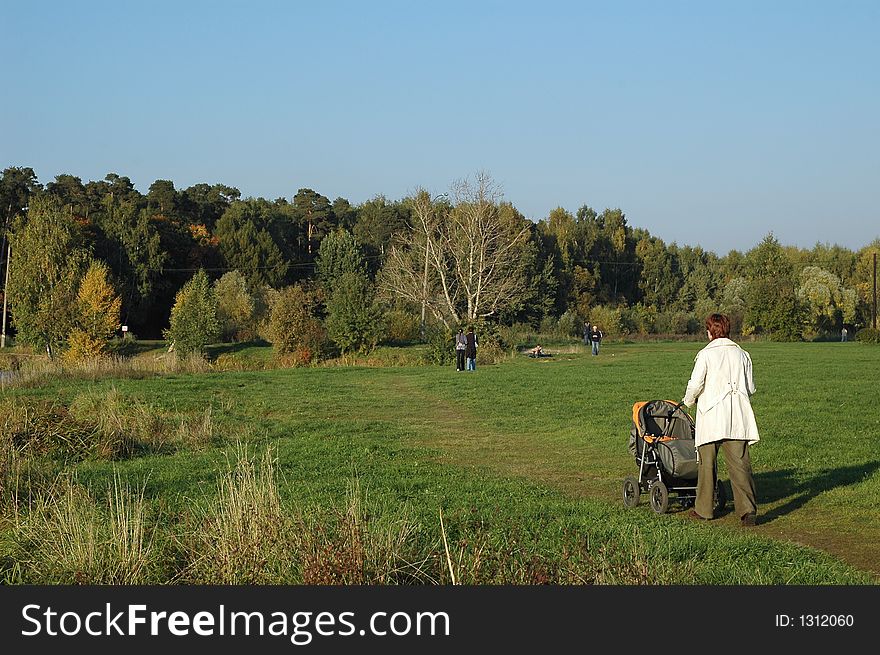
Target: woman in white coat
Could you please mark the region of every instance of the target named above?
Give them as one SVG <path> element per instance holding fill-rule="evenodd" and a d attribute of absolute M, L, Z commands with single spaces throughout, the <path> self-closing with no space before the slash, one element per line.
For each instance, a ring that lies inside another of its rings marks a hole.
<path fill-rule="evenodd" d="M 705 520 L 713 518 L 713 496 L 717 478 L 717 456 L 719 449 L 723 449 L 733 491 L 735 510 L 743 526 L 755 526 L 757 507 L 755 487 L 749 453 L 749 445 L 760 440 L 749 397 L 755 392 L 750 355 L 729 338 L 730 323 L 728 317 L 721 314 L 712 314 L 706 320 L 706 327 L 710 343 L 697 354 L 693 371 L 687 386 L 683 403 L 690 407 L 696 402 L 696 442 L 699 465 L 696 504 L 689 516 Z"/>

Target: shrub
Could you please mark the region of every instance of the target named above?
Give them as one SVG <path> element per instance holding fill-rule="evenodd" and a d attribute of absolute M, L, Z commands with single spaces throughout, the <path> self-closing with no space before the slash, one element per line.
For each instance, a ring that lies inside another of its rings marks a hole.
<path fill-rule="evenodd" d="M 581 335 L 583 323 L 575 312 L 568 310 L 558 318 L 557 331 L 558 335 L 568 337 Z"/>
<path fill-rule="evenodd" d="M 865 343 L 871 343 L 875 344 L 880 343 L 880 330 L 866 327 L 861 329 L 856 333 L 855 338 L 857 341 Z"/>
<path fill-rule="evenodd" d="M 221 334 L 224 341 L 248 341 L 256 337 L 256 326 L 255 322 L 256 304 L 254 297 L 249 291 L 245 277 L 239 271 L 231 271 L 226 273 L 214 283 L 214 290 L 217 300 L 217 317 L 220 324 Z"/>
<path fill-rule="evenodd" d="M 323 352 L 326 341 L 326 333 L 320 322 L 313 314 L 316 303 L 314 297 L 301 286 L 296 284 L 270 295 L 270 307 L 266 335 L 273 346 L 277 356 L 296 355 L 297 363 L 307 363 L 319 358 Z"/>
<path fill-rule="evenodd" d="M 622 325 L 620 309 L 601 305 L 591 309 L 589 320 L 594 325 L 598 325 L 599 328 L 606 337 L 617 337 L 624 333 L 624 329 Z"/>
<path fill-rule="evenodd" d="M 416 314 L 398 309 L 387 312 L 385 316 L 386 334 L 386 340 L 391 343 L 407 343 L 415 341 L 420 338 L 420 319 Z"/>
<path fill-rule="evenodd" d="M 455 360 L 454 345 L 454 339 L 452 331 L 441 325 L 431 325 L 426 328 L 425 338 L 427 347 L 424 353 L 425 362 L 429 364 L 444 365 L 449 364 Z"/>
<path fill-rule="evenodd" d="M 96 339 L 80 329 L 75 329 L 70 335 L 68 341 L 68 349 L 62 354 L 62 360 L 67 364 L 72 364 L 88 362 L 90 360 L 103 357 L 107 351 L 107 341 L 100 339 Z"/>
<path fill-rule="evenodd" d="M 673 334 L 680 335 L 693 333 L 692 324 L 697 320 L 692 314 L 683 311 L 669 310 L 664 310 L 656 315 L 654 326 L 656 333 L 661 334 Z"/>

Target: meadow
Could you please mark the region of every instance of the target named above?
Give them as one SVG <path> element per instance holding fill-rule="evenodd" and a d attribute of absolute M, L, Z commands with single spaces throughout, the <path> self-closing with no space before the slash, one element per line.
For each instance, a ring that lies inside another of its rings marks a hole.
<path fill-rule="evenodd" d="M 308 368 L 216 371 L 126 375 L 48 376 L 4 387 L 0 401 L 0 580 L 6 583 L 459 584 L 876 584 L 880 577 L 880 458 L 875 451 L 880 422 L 875 376 L 880 364 L 880 349 L 864 344 L 743 342 L 753 357 L 757 390 L 753 403 L 762 439 L 752 450 L 759 504 L 758 526 L 742 530 L 731 509 L 711 523 L 694 523 L 676 506 L 662 516 L 652 512 L 645 497 L 637 508 L 622 506 L 622 478 L 638 472 L 627 447 L 633 402 L 655 398 L 681 399 L 699 342 L 605 343 L 596 358 L 576 343 L 545 347 L 553 356 L 534 360 L 520 353 L 472 372 L 456 372 L 453 366 L 322 366 Z M 241 357 L 266 362 L 265 351 L 243 348 Z"/>

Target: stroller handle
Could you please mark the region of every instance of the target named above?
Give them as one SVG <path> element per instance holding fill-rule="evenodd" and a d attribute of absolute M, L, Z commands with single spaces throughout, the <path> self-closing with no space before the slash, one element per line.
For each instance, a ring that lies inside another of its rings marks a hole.
<path fill-rule="evenodd" d="M 663 436 L 668 436 L 671 431 L 671 427 L 673 423 L 673 420 L 680 420 L 680 417 L 675 416 L 676 412 L 686 405 L 681 401 L 674 405 L 674 407 L 667 413 L 656 414 L 652 413 L 647 415 L 653 418 L 664 418 L 668 420 L 665 427 Z M 686 412 L 686 410 L 682 410 Z"/>

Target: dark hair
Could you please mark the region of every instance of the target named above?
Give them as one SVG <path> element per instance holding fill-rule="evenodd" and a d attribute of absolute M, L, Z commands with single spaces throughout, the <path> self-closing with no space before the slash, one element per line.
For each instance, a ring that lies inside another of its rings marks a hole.
<path fill-rule="evenodd" d="M 706 328 L 709 333 L 712 340 L 719 338 L 729 338 L 730 330 L 730 319 L 725 315 L 717 313 L 713 313 L 706 318 L 705 324 Z"/>

